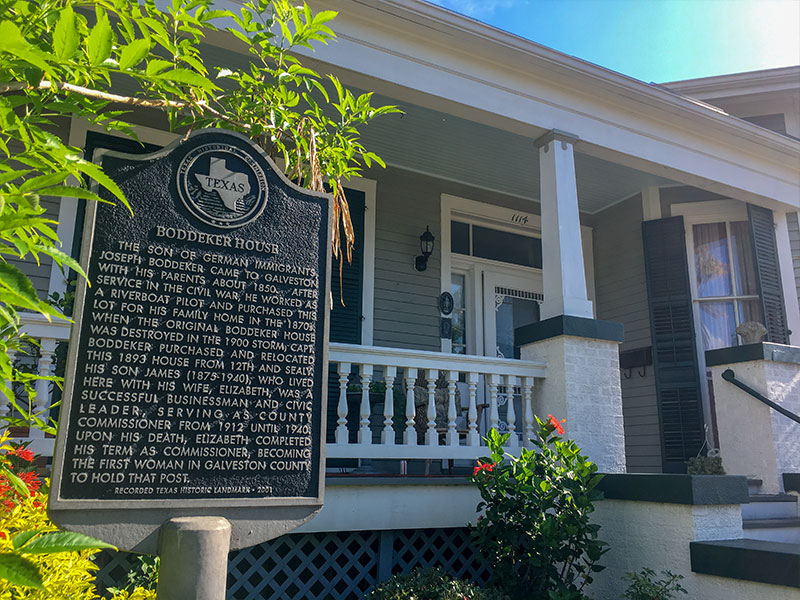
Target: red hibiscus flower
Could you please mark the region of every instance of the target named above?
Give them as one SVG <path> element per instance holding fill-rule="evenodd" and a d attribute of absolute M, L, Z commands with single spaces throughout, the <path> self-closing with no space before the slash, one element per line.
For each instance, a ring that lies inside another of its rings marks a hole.
<path fill-rule="evenodd" d="M 496 466 L 496 463 L 478 463 L 478 466 L 474 467 L 473 476 L 476 476 L 480 471 L 491 472 L 494 466 Z"/>
<path fill-rule="evenodd" d="M 561 424 L 567 420 L 565 419 L 560 422 L 551 414 L 549 413 L 548 418 L 550 426 L 560 435 L 563 435 L 565 431 Z"/>

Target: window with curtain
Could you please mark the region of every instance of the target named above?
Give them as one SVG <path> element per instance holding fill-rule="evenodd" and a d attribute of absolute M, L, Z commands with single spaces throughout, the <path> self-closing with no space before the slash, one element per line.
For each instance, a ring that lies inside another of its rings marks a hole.
<path fill-rule="evenodd" d="M 705 350 L 738 345 L 736 329 L 740 323 L 752 321 L 762 322 L 763 318 L 756 277 L 749 223 L 744 221 L 699 224 L 693 225 L 695 274 L 697 294 L 695 300 L 699 306 L 701 332 Z"/>

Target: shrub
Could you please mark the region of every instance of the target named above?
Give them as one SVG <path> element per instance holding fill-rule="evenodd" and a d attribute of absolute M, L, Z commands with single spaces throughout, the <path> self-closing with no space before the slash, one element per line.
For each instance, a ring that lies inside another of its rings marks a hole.
<path fill-rule="evenodd" d="M 710 456 L 699 456 L 691 458 L 687 463 L 687 473 L 691 475 L 725 475 L 726 473 L 723 467 L 721 456 Z"/>
<path fill-rule="evenodd" d="M 160 562 L 160 557 L 152 555 L 139 555 L 135 557 L 134 564 L 128 572 L 124 584 L 120 587 L 109 588 L 108 591 L 114 595 L 115 600 L 122 600 L 128 598 L 127 594 L 132 594 L 138 591 L 155 591 L 157 587 Z"/>
<path fill-rule="evenodd" d="M 678 583 L 684 576 L 674 574 L 669 571 L 663 571 L 664 579 L 654 580 L 656 574 L 652 569 L 644 568 L 641 572 L 637 573 L 630 572 L 623 575 L 623 579 L 630 582 L 628 587 L 623 596 L 626 600 L 669 600 L 673 598 L 676 593 L 689 593 Z"/>
<path fill-rule="evenodd" d="M 68 598 L 72 600 L 93 600 L 96 596 L 94 582 L 97 567 L 90 558 L 94 551 L 86 550 L 79 552 L 60 552 L 26 555 L 26 559 L 35 565 L 41 575 L 42 584 L 46 590 L 20 586 L 9 581 L 0 580 L 0 598 L 24 598 L 28 600 L 41 600 L 57 598 Z M 14 549 L 14 539 L 20 534 L 26 532 L 55 532 L 59 530 L 47 517 L 44 506 L 47 501 L 46 494 L 36 492 L 28 498 L 17 498 L 11 507 L 4 505 L 0 510 L 0 553 L 11 553 Z"/>
<path fill-rule="evenodd" d="M 396 575 L 375 587 L 367 596 L 367 600 L 509 600 L 508 597 L 495 590 L 483 590 L 474 584 L 453 578 L 439 569 L 425 569 L 419 568 L 405 575 Z"/>
<path fill-rule="evenodd" d="M 592 502 L 601 495 L 594 489 L 602 476 L 596 474 L 597 466 L 584 457 L 575 442 L 559 438 L 564 429 L 551 415 L 549 422 L 539 421 L 539 431 L 532 441 L 534 449 L 522 449 L 519 459 L 504 453 L 503 446 L 509 437 L 491 429 L 486 439 L 492 457 L 480 460 L 471 480 L 478 486 L 482 499 L 476 510 L 485 511 L 472 529 L 473 540 L 494 569 L 496 585 L 516 600 L 528 599 L 583 599 L 582 588 L 592 581 L 592 574 L 603 569 L 597 562 L 604 553 L 605 543 L 597 539 L 599 526 L 588 521 L 594 509 Z"/>

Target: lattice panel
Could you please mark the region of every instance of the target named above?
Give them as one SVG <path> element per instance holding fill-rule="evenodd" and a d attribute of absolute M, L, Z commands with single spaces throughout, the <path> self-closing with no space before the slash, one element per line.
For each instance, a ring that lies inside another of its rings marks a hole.
<path fill-rule="evenodd" d="M 96 585 L 98 593 L 104 593 L 108 587 L 122 586 L 127 581 L 127 574 L 133 567 L 136 563 L 136 555 L 132 553 L 120 552 L 103 551 L 95 555 L 94 561 L 99 567 L 96 580 Z"/>
<path fill-rule="evenodd" d="M 461 579 L 470 580 L 483 586 L 491 579 L 492 571 L 471 542 L 469 530 L 464 528 L 444 529 L 405 530 L 396 532 L 393 544 L 393 552 L 392 573 L 406 573 L 417 567 L 438 567 Z"/>
<path fill-rule="evenodd" d="M 392 574 L 407 572 L 417 567 L 439 567 L 457 577 L 484 585 L 491 578 L 491 570 L 471 544 L 469 532 L 466 528 L 388 531 L 342 532 L 286 535 L 261 545 L 234 552 L 229 555 L 227 600 L 361 600 L 369 589 Z M 96 559 L 100 568 L 97 577 L 98 592 L 123 584 L 135 558 L 134 554 L 103 552 Z"/>
<path fill-rule="evenodd" d="M 380 538 L 377 532 L 337 532 L 313 534 L 287 535 L 267 543 L 230 554 L 227 598 L 233 600 L 279 599 L 294 600 L 357 600 L 363 598 L 364 593 L 374 585 L 377 579 Z"/>

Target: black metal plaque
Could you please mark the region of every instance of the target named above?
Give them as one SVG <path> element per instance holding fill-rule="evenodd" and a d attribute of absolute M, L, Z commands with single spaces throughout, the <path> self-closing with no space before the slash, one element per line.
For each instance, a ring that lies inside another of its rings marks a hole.
<path fill-rule="evenodd" d="M 135 499 L 157 506 L 221 499 L 223 505 L 255 499 L 279 506 L 284 500 L 321 504 L 322 488 L 325 377 L 327 373 L 327 300 L 329 287 L 330 197 L 298 189 L 279 175 L 260 150 L 241 135 L 206 129 L 159 153 L 139 157 L 107 153 L 101 158 L 104 170 L 123 190 L 134 214 L 118 203 L 90 206 L 85 232 L 84 260 L 92 287 L 79 291 L 54 476 L 55 508 L 84 507 L 87 500 L 117 508 Z"/>

